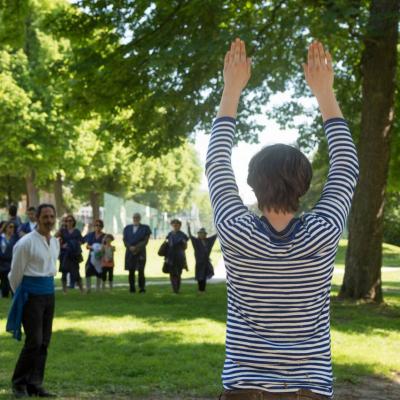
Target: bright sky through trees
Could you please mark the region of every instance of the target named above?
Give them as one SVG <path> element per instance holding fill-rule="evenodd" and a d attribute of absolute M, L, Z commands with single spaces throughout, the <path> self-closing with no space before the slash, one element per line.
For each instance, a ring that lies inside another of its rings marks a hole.
<path fill-rule="evenodd" d="M 298 133 L 296 129 L 291 129 L 281 130 L 279 126 L 275 121 L 269 120 L 265 114 L 261 114 L 254 117 L 256 123 L 261 124 L 265 126 L 264 130 L 259 134 L 259 144 L 252 144 L 241 142 L 233 148 L 232 159 L 232 164 L 241 196 L 245 204 L 252 204 L 256 203 L 256 199 L 252 190 L 247 184 L 248 165 L 251 158 L 255 153 L 265 146 L 277 143 L 291 144 L 295 144 L 298 137 Z M 209 136 L 203 133 L 197 133 L 196 138 L 195 147 L 198 153 L 202 165 L 204 170 Z M 275 96 L 271 100 L 270 107 L 281 104 L 290 98 L 290 94 L 286 92 Z M 317 105 L 314 99 L 304 98 L 304 105 L 308 107 Z M 201 189 L 207 190 L 207 180 L 203 172 Z M 238 116 L 240 119 L 240 110 Z"/>

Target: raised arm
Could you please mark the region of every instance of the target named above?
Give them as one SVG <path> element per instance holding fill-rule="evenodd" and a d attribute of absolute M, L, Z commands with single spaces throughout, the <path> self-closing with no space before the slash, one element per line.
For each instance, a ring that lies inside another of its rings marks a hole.
<path fill-rule="evenodd" d="M 232 44 L 230 50 L 226 53 L 224 63 L 224 87 L 217 118 L 214 122 L 208 149 L 206 164 L 206 173 L 208 180 L 211 201 L 214 212 L 215 223 L 218 230 L 218 224 L 240 216 L 248 212 L 239 195 L 234 175 L 231 164 L 231 156 L 235 126 L 235 119 L 240 96 L 250 77 L 251 69 L 251 61 L 246 55 L 245 43 L 237 38 Z"/>
<path fill-rule="evenodd" d="M 315 42 L 310 45 L 308 52 L 308 63 L 303 65 L 304 72 L 306 80 L 311 90 L 317 99 L 324 123 L 324 129 L 328 140 L 329 162 L 329 171 L 327 180 L 320 199 L 312 211 L 322 215 L 341 230 L 344 229 L 358 177 L 358 163 L 356 151 L 351 134 L 336 99 L 333 88 L 334 76 L 330 52 L 325 51 L 321 42 Z"/>

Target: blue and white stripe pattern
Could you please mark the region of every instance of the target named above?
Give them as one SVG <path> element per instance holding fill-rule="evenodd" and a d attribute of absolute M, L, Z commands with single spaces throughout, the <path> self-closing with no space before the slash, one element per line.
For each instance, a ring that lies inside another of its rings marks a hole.
<path fill-rule="evenodd" d="M 240 198 L 231 165 L 231 152 L 235 128 L 235 119 L 228 117 L 215 119 L 208 150 L 206 169 L 215 222 L 222 249 L 227 272 L 228 306 L 226 345 L 226 358 L 222 376 L 224 389 L 259 389 L 274 392 L 292 392 L 302 388 L 327 396 L 332 396 L 332 373 L 330 343 L 330 319 L 329 314 L 331 281 L 338 242 L 346 222 L 358 176 L 358 162 L 355 147 L 345 119 L 337 118 L 326 121 L 324 127 L 328 139 L 330 163 L 329 175 L 320 200 L 312 210 L 293 220 L 283 232 L 276 232 L 265 218 L 261 218 L 250 212 Z"/>

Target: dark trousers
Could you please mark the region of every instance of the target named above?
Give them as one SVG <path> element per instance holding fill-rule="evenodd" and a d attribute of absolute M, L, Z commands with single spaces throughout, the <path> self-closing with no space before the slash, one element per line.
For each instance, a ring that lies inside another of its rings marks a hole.
<path fill-rule="evenodd" d="M 179 274 L 172 274 L 171 272 L 170 277 L 170 279 L 172 287 L 174 293 L 179 293 L 181 282 L 181 275 Z"/>
<path fill-rule="evenodd" d="M 206 280 L 199 280 L 198 283 L 198 290 L 201 291 L 205 291 L 206 287 Z"/>
<path fill-rule="evenodd" d="M 13 385 L 31 385 L 39 388 L 43 383 L 47 352 L 51 337 L 54 312 L 55 300 L 54 295 L 30 295 L 24 307 L 22 321 L 23 326 L 26 337 L 25 342 L 16 365 L 12 379 Z"/>
<path fill-rule="evenodd" d="M 10 287 L 8 277 L 8 272 L 0 272 L 0 283 L 1 297 L 9 297 L 10 291 Z"/>
<path fill-rule="evenodd" d="M 102 279 L 104 283 L 107 279 L 107 274 L 108 276 L 109 283 L 113 281 L 113 267 L 103 267 L 102 270 Z"/>
<path fill-rule="evenodd" d="M 145 291 L 145 281 L 144 266 L 141 266 L 137 268 L 138 274 L 138 282 L 140 291 Z M 130 292 L 134 292 L 136 291 L 135 284 L 135 270 L 129 270 L 129 278 Z"/>

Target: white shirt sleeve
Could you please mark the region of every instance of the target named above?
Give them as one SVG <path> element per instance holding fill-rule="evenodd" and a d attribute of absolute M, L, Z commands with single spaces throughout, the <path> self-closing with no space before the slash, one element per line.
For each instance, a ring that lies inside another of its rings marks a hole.
<path fill-rule="evenodd" d="M 28 258 L 27 244 L 30 242 L 23 241 L 25 242 L 20 242 L 15 245 L 13 251 L 13 255 L 12 260 L 11 269 L 8 275 L 9 282 L 12 289 L 14 293 L 18 287 L 21 283 L 23 278 L 26 266 L 27 266 Z"/>

